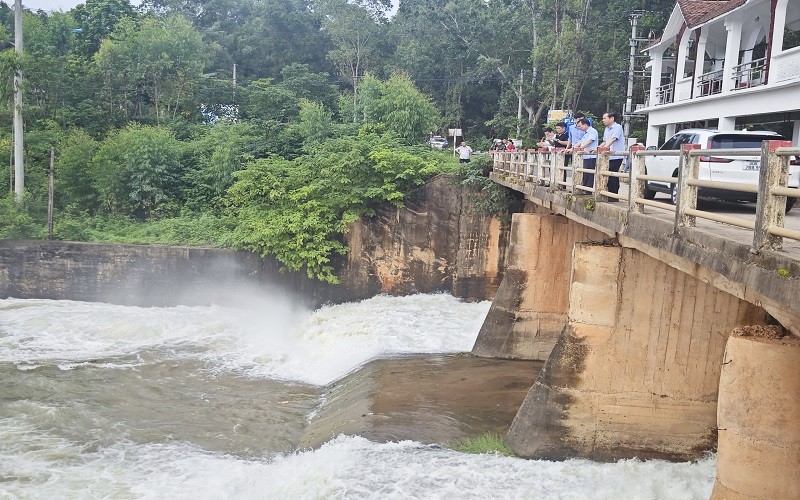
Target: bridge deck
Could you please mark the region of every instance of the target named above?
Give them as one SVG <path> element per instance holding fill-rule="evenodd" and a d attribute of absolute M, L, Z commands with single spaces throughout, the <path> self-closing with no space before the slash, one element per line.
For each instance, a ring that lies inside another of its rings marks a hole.
<path fill-rule="evenodd" d="M 647 206 L 644 214 L 629 211 L 627 202 L 610 203 L 596 200 L 591 195 L 575 196 L 565 192 L 491 172 L 491 180 L 524 194 L 525 198 L 535 204 L 616 237 L 621 245 L 643 251 L 683 271 L 699 277 L 736 296 L 762 306 L 796 334 L 800 334 L 800 242 L 785 239 L 782 250 L 752 251 L 753 231 L 697 218 L 696 227 L 680 227 L 675 230 L 675 213 Z M 755 220 L 755 203 L 705 202 L 701 209 L 752 220 Z M 800 206 L 787 214 L 784 226 L 800 230 Z M 668 203 L 667 195 L 657 194 L 657 200 Z M 619 194 L 627 194 L 627 186 L 623 184 Z"/>

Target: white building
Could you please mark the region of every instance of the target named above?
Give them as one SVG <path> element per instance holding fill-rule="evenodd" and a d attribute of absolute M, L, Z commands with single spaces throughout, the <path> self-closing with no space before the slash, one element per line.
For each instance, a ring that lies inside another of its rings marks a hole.
<path fill-rule="evenodd" d="M 653 42 L 644 50 L 650 55 L 651 80 L 646 102 L 637 107 L 637 112 L 648 116 L 647 146 L 658 146 L 659 131 L 670 137 L 678 127 L 699 126 L 729 130 L 740 129 L 746 123 L 788 122 L 793 124 L 793 145 L 800 145 L 800 0 L 678 0 L 660 39 Z"/>

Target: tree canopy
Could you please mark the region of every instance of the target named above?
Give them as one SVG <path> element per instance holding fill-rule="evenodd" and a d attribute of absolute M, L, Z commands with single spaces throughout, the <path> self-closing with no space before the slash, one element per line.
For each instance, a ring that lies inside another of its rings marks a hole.
<path fill-rule="evenodd" d="M 400 0 L 394 13 L 389 0 L 146 0 L 138 7 L 128 0 L 89 0 L 66 12 L 24 11 L 25 52 L 21 57 L 13 50 L 13 11 L 4 0 L 0 4 L 0 152 L 11 157 L 12 79 L 16 70 L 23 73 L 26 175 L 26 194 L 22 203 L 13 203 L 10 195 L 0 199 L 0 237 L 41 237 L 46 208 L 50 149 L 56 149 L 56 237 L 68 239 L 210 243 L 240 247 L 274 255 L 289 269 L 303 269 L 312 276 L 334 282 L 330 260 L 344 250 L 341 235 L 353 218 L 370 215 L 377 202 L 401 203 L 407 191 L 434 174 L 456 168 L 450 156 L 424 146 L 427 137 L 460 127 L 473 145 L 516 134 L 530 143 L 539 136 L 548 109 L 573 109 L 596 115 L 623 107 L 627 62 L 630 9 L 647 10 L 640 22 L 643 31 L 661 28 L 674 0 L 608 0 L 601 5 L 584 0 Z M 14 172 L 0 161 L 0 174 L 11 191 Z M 526 110 L 517 121 L 518 102 Z"/>

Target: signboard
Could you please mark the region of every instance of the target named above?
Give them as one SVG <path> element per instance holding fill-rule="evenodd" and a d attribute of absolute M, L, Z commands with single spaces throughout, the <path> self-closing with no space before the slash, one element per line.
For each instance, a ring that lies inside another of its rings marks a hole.
<path fill-rule="evenodd" d="M 452 137 L 462 137 L 462 129 L 458 128 L 454 128 L 456 129 L 448 129 L 448 135 Z"/>
<path fill-rule="evenodd" d="M 560 121 L 564 121 L 567 117 L 572 115 L 572 110 L 552 109 L 548 111 L 547 122 Z"/>

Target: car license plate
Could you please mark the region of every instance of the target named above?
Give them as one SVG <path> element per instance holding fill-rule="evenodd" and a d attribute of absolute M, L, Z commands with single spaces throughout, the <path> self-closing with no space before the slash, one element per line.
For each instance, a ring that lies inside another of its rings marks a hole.
<path fill-rule="evenodd" d="M 749 161 L 747 162 L 746 162 L 743 168 L 743 170 L 753 170 L 757 171 L 760 170 L 760 162 L 756 161 Z"/>

